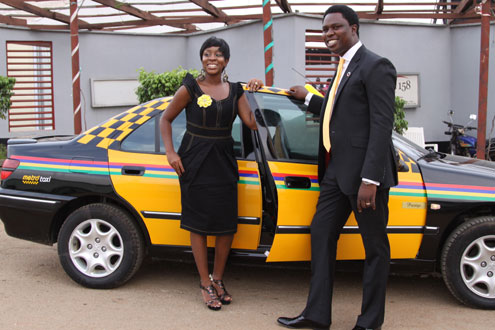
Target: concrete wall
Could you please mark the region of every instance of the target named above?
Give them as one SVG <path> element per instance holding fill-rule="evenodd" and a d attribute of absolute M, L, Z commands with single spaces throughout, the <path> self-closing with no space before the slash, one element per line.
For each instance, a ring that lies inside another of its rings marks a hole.
<path fill-rule="evenodd" d="M 441 120 L 448 120 L 447 111 L 452 108 L 455 112 L 454 120 L 464 124 L 471 113 L 477 113 L 479 70 L 479 26 L 465 26 L 451 27 L 440 25 L 423 25 L 362 22 L 360 32 L 361 39 L 366 47 L 391 60 L 399 73 L 419 73 L 420 107 L 406 109 L 406 118 L 411 126 L 424 126 L 426 141 L 447 140 Z M 262 22 L 256 21 L 222 29 L 188 35 L 135 35 L 112 33 L 84 32 L 80 34 L 80 45 L 81 81 L 83 113 L 83 128 L 89 128 L 129 107 L 91 108 L 90 79 L 105 79 L 136 78 L 141 67 L 148 71 L 164 72 L 180 66 L 190 69 L 200 69 L 199 49 L 203 41 L 211 35 L 224 38 L 231 46 L 231 57 L 227 70 L 231 81 L 246 81 L 253 77 L 264 79 L 264 61 L 262 32 Z M 5 40 L 40 40 L 53 41 L 55 92 L 56 130 L 53 134 L 71 134 L 73 130 L 71 84 L 70 41 L 68 32 L 40 32 L 0 27 L 0 75 L 6 75 L 5 51 Z M 305 29 L 321 29 L 321 18 L 316 16 L 293 14 L 275 18 L 273 26 L 275 86 L 286 88 L 296 84 L 304 84 L 304 79 L 298 72 L 305 73 Z M 14 136 L 8 130 L 6 121 L 0 121 L 0 138 Z M 493 101 L 488 98 L 488 122 L 494 116 Z M 493 26 L 490 47 L 491 60 L 494 54 Z M 488 95 L 495 95 L 493 80 Z M 490 64 L 492 78 L 495 61 Z"/>
<path fill-rule="evenodd" d="M 480 26 L 468 26 L 464 27 L 452 27 L 451 34 L 452 41 L 450 47 L 450 52 L 452 59 L 449 69 L 452 76 L 450 81 L 451 99 L 451 108 L 454 112 L 453 118 L 456 123 L 466 124 L 469 120 L 469 114 L 477 114 L 478 110 L 480 67 L 480 59 L 481 37 Z M 489 76 L 487 108 L 487 138 L 490 133 L 495 114 L 495 26 L 492 23 L 490 31 L 489 56 Z M 477 122 L 473 122 L 469 125 L 477 127 Z M 491 136 L 495 138 L 495 129 Z"/>
<path fill-rule="evenodd" d="M 424 127 L 426 141 L 432 141 L 447 140 L 441 121 L 446 119 L 447 110 L 451 108 L 451 91 L 449 87 L 451 78 L 450 63 L 450 29 L 445 26 L 420 26 L 363 24 L 361 28 L 361 39 L 366 46 L 377 53 L 390 59 L 395 66 L 398 73 L 419 73 L 419 97 L 420 105 L 415 108 L 405 108 L 406 119 L 411 127 L 420 126 Z"/>
<path fill-rule="evenodd" d="M 118 79 L 133 78 L 137 79 L 140 68 L 150 71 L 163 72 L 172 70 L 181 65 L 186 68 L 189 67 L 182 62 L 186 55 L 186 38 L 181 36 L 169 36 L 165 38 L 161 36 L 139 35 L 129 35 L 106 33 L 81 33 L 80 38 L 81 87 L 86 101 L 85 110 L 86 128 L 89 128 L 125 110 L 130 107 L 91 108 L 91 102 L 90 79 Z M 70 70 L 70 56 L 68 65 Z M 83 129 L 85 124 L 83 120 Z"/>

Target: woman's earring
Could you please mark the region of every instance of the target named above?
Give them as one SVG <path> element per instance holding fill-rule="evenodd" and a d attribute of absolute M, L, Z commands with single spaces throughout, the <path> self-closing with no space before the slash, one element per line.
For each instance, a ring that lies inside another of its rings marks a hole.
<path fill-rule="evenodd" d="M 228 82 L 228 76 L 225 70 L 224 70 L 222 74 L 222 81 L 224 82 Z"/>
<path fill-rule="evenodd" d="M 199 80 L 204 80 L 206 77 L 206 73 L 204 69 L 202 68 L 198 77 Z"/>

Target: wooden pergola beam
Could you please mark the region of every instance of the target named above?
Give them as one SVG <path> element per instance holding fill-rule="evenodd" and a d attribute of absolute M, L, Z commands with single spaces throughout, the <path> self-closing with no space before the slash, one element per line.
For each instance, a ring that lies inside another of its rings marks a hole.
<path fill-rule="evenodd" d="M 20 26 L 26 27 L 27 26 L 27 22 L 25 19 L 21 19 L 10 17 L 11 16 L 0 15 L 0 23 L 1 23 L 9 25 Z"/>
<path fill-rule="evenodd" d="M 91 0 L 93 1 L 102 4 L 106 6 L 126 13 L 133 16 L 140 18 L 144 20 L 153 19 L 157 19 L 158 17 L 151 14 L 149 12 L 143 11 L 137 8 L 122 2 L 114 0 Z"/>
<path fill-rule="evenodd" d="M 464 12 L 468 7 L 468 5 L 472 4 L 473 1 L 471 0 L 461 0 L 457 5 L 454 11 L 454 13 L 458 13 L 457 14 Z"/>
<path fill-rule="evenodd" d="M 191 2 L 202 8 L 203 10 L 204 11 L 210 15 L 215 17 L 225 19 L 229 16 L 228 15 L 220 9 L 212 5 L 209 1 L 205 0 L 190 0 L 190 2 Z"/>
<path fill-rule="evenodd" d="M 154 15 L 148 12 L 144 11 L 132 6 L 119 1 L 113 0 L 93 0 L 93 1 L 120 11 L 124 12 L 128 14 L 139 18 L 145 21 L 162 21 L 162 24 L 152 24 L 155 25 L 166 25 L 178 28 L 186 29 L 188 31 L 195 31 L 199 29 L 191 24 L 170 22 L 170 21 Z"/>
<path fill-rule="evenodd" d="M 461 14 L 465 12 L 466 12 L 469 7 L 469 5 L 472 5 L 473 0 L 461 0 L 456 6 L 456 7 L 453 11 L 453 13 L 457 14 Z M 454 23 L 455 19 L 449 19 L 448 22 L 450 24 Z"/>
<path fill-rule="evenodd" d="M 134 26 L 138 27 L 149 26 L 164 25 L 162 17 L 158 20 L 140 20 L 124 21 L 103 23 L 91 24 L 91 28 L 96 29 L 100 29 L 116 27 L 129 26 Z M 167 25 L 177 24 L 196 23 L 225 23 L 225 19 L 212 17 L 213 16 L 193 16 L 195 17 L 179 18 L 175 18 L 167 20 Z M 232 23 L 247 19 L 253 20 L 254 19 L 261 19 L 263 15 L 259 14 L 253 14 L 251 15 L 229 16 L 226 18 L 228 23 Z"/>
<path fill-rule="evenodd" d="M 359 18 L 370 19 L 376 20 L 377 19 L 388 19 L 405 18 L 442 19 L 466 19 L 477 18 L 479 21 L 479 16 L 474 13 L 467 13 L 463 15 L 456 14 L 450 13 L 438 13 L 434 14 L 418 13 L 405 13 L 407 12 L 390 13 L 386 12 L 381 14 L 369 13 L 358 13 Z"/>
<path fill-rule="evenodd" d="M 17 9 L 31 13 L 37 16 L 48 18 L 67 24 L 70 24 L 70 17 L 57 12 L 53 12 L 49 10 L 32 5 L 24 1 L 16 0 L 0 0 L 0 2 Z M 87 28 L 88 24 L 86 21 L 78 20 L 79 26 L 83 28 Z"/>

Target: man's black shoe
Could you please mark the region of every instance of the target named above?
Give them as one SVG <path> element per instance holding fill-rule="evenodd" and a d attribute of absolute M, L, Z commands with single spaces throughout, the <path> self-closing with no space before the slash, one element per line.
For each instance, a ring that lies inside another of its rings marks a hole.
<path fill-rule="evenodd" d="M 376 328 L 365 328 L 357 325 L 352 329 L 355 330 L 381 330 L 381 326 L 380 326 Z"/>
<path fill-rule="evenodd" d="M 308 319 L 301 315 L 298 316 L 293 318 L 283 317 L 279 317 L 277 321 L 279 324 L 288 328 L 295 329 L 304 329 L 302 328 L 319 330 L 322 329 L 329 329 L 329 326 L 318 323 Z"/>

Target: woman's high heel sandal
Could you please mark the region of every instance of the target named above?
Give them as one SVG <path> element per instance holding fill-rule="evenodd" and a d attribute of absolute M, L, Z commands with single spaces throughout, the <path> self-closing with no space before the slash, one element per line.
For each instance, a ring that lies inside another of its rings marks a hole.
<path fill-rule="evenodd" d="M 231 303 L 232 301 L 232 296 L 228 293 L 222 280 L 217 280 L 213 279 L 212 275 L 210 275 L 210 280 L 211 278 L 212 283 L 218 287 L 218 289 L 214 286 L 213 286 L 222 304 L 227 305 Z"/>
<path fill-rule="evenodd" d="M 222 306 L 222 305 L 221 301 L 217 295 L 216 290 L 213 285 L 206 286 L 206 287 L 200 284 L 200 288 L 208 294 L 210 298 L 211 299 L 205 302 L 205 303 L 208 308 L 212 310 L 220 310 Z"/>

